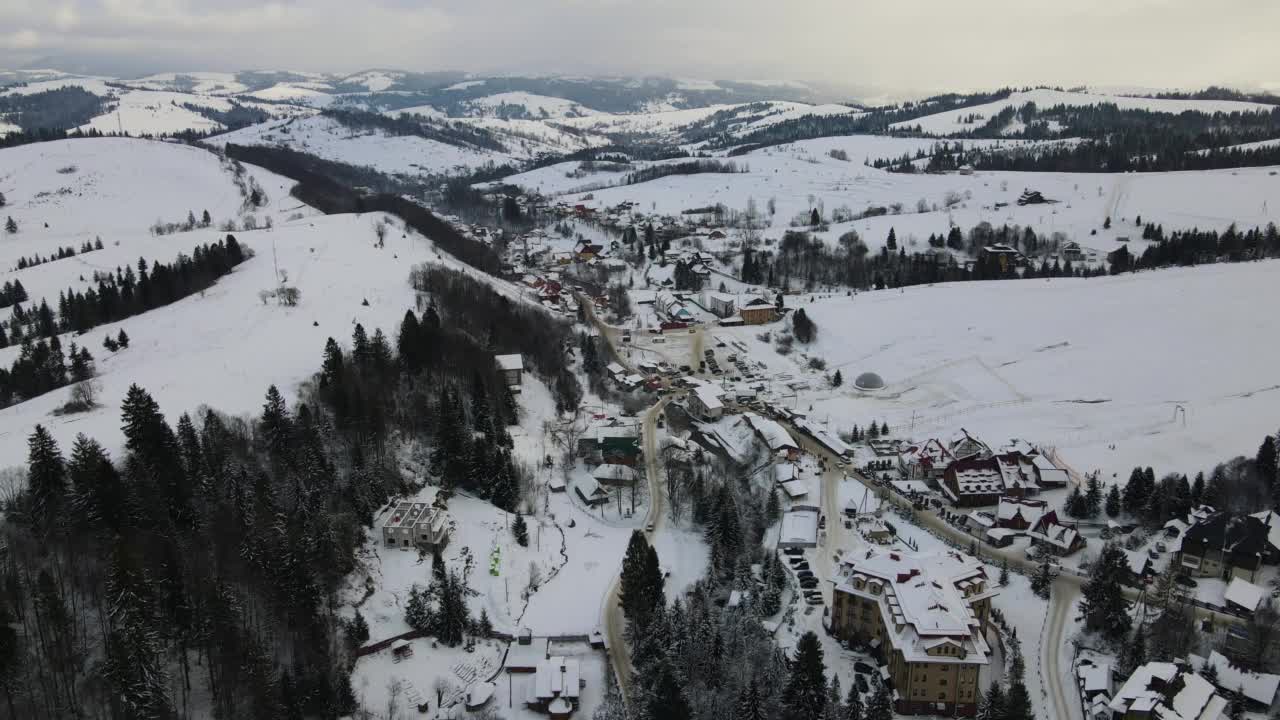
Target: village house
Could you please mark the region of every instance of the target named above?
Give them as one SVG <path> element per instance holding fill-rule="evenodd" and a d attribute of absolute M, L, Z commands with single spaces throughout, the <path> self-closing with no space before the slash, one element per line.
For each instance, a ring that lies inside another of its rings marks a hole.
<path fill-rule="evenodd" d="M 726 318 L 732 316 L 736 311 L 736 298 L 732 295 L 726 293 L 714 292 L 705 292 L 703 296 L 703 306 L 710 312 L 720 318 Z"/>
<path fill-rule="evenodd" d="M 521 354 L 495 355 L 495 359 L 503 378 L 504 382 L 510 387 L 514 389 L 519 387 L 522 383 L 523 363 Z"/>
<path fill-rule="evenodd" d="M 577 453 L 589 464 L 598 464 L 605 463 L 635 467 L 641 455 L 640 436 L 638 425 L 611 424 L 589 428 L 579 439 L 577 445 Z"/>
<path fill-rule="evenodd" d="M 571 716 L 578 706 L 581 692 L 585 684 L 578 659 L 554 656 L 538 663 L 535 668 L 533 682 L 528 688 L 526 703 L 531 709 L 545 713 L 554 720 L 563 720 Z"/>
<path fill-rule="evenodd" d="M 942 477 L 945 471 L 954 459 L 949 450 L 937 439 L 930 439 L 922 443 L 908 445 L 897 456 L 899 470 L 905 480 L 917 480 L 936 484 Z"/>
<path fill-rule="evenodd" d="M 1151 662 L 1136 668 L 1111 700 L 1110 707 L 1115 720 L 1226 720 L 1230 703 L 1224 696 L 1220 695 L 1209 681 L 1197 673 L 1183 670 L 1171 663 Z"/>
<path fill-rule="evenodd" d="M 757 296 L 746 302 L 739 310 L 738 314 L 744 323 L 750 325 L 771 323 L 778 319 L 778 312 L 776 306 L 767 299 Z"/>
<path fill-rule="evenodd" d="M 961 428 L 953 436 L 948 446 L 948 450 L 955 460 L 962 460 L 976 457 L 989 458 L 992 454 L 990 447 L 980 440 L 974 437 L 965 429 Z"/>
<path fill-rule="evenodd" d="M 574 490 L 583 503 L 592 507 L 603 504 L 608 502 L 609 498 L 608 493 L 600 484 L 596 479 L 590 476 L 578 477 L 575 481 Z"/>
<path fill-rule="evenodd" d="M 1027 531 L 1037 523 L 1047 510 L 1047 503 L 1043 501 L 1018 499 L 1016 498 L 1004 497 L 1000 499 L 996 515 L 996 527 L 1018 531 Z"/>
<path fill-rule="evenodd" d="M 719 394 L 713 386 L 699 385 L 688 396 L 687 405 L 691 413 L 700 419 L 707 422 L 713 422 L 723 417 L 724 407 Z"/>
<path fill-rule="evenodd" d="M 400 501 L 390 513 L 382 527 L 383 544 L 388 547 L 436 549 L 445 547 L 448 540 L 448 529 L 447 514 L 440 509 L 428 503 L 422 502 Z"/>
<path fill-rule="evenodd" d="M 1078 551 L 1086 546 L 1086 541 L 1074 525 L 1065 525 L 1059 522 L 1056 511 L 1050 510 L 1043 514 L 1040 518 L 1032 527 L 1028 533 L 1033 545 L 1038 547 L 1043 551 L 1056 556 L 1066 556 Z"/>
<path fill-rule="evenodd" d="M 880 648 L 887 665 L 885 669 L 896 691 L 895 711 L 900 714 L 974 717 L 980 694 L 979 675 L 991 652 L 985 638 L 992 599 L 997 593 L 979 561 L 955 551 L 916 555 L 872 550 L 843 553 L 835 583 L 830 632 L 841 640 L 868 644 Z"/>
<path fill-rule="evenodd" d="M 1225 580 L 1237 577 L 1254 583 L 1264 561 L 1274 562 L 1277 552 L 1271 541 L 1271 530 L 1262 518 L 1254 516 L 1238 516 L 1222 511 L 1214 513 L 1192 525 L 1184 532 L 1178 556 L 1179 566 L 1191 577 L 1216 577 Z"/>
<path fill-rule="evenodd" d="M 636 472 L 632 467 L 620 464 L 605 463 L 597 466 L 592 472 L 592 477 L 603 486 L 632 486 L 636 479 Z"/>
<path fill-rule="evenodd" d="M 798 444 L 784 427 L 774 420 L 749 412 L 744 414 L 744 418 L 751 426 L 759 438 L 769 447 L 770 451 L 776 455 L 781 455 L 793 461 L 799 457 L 800 449 Z"/>
<path fill-rule="evenodd" d="M 957 460 L 949 464 L 944 472 L 940 486 L 943 493 L 955 504 L 961 507 L 976 507 L 997 504 L 1004 491 L 1003 478 L 995 458 L 972 455 L 963 459 Z"/>
<path fill-rule="evenodd" d="M 1258 712 L 1267 712 L 1274 705 L 1280 683 L 1280 675 L 1265 673 L 1251 672 L 1233 665 L 1226 657 L 1214 649 L 1207 659 L 1193 654 L 1188 657 L 1193 668 L 1205 674 L 1207 678 L 1217 678 L 1210 681 L 1223 691 L 1237 693 L 1246 700 L 1250 708 Z"/>

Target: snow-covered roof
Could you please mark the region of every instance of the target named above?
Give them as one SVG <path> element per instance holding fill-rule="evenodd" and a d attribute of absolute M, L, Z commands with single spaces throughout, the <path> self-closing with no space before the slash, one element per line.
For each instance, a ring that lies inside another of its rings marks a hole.
<path fill-rule="evenodd" d="M 804 483 L 796 480 L 792 480 L 781 483 L 781 487 L 792 500 L 807 495 L 807 488 Z"/>
<path fill-rule="evenodd" d="M 606 366 L 606 370 L 610 375 L 617 376 L 625 373 L 625 368 L 620 364 L 616 362 L 611 362 Z"/>
<path fill-rule="evenodd" d="M 909 465 L 918 463 L 930 468 L 944 469 L 954 458 L 948 449 L 935 437 L 922 443 L 908 445 L 899 455 L 900 461 L 904 464 Z"/>
<path fill-rule="evenodd" d="M 1280 550 L 1280 515 L 1271 510 L 1267 510 L 1253 515 L 1252 516 L 1262 521 L 1268 528 L 1268 542 L 1273 549 Z"/>
<path fill-rule="evenodd" d="M 787 512 L 783 516 L 779 541 L 779 545 L 792 545 L 815 546 L 817 542 L 818 511 L 816 509 L 798 508 Z"/>
<path fill-rule="evenodd" d="M 1082 691 L 1088 694 L 1096 692 L 1104 692 L 1110 694 L 1112 690 L 1112 670 L 1110 664 L 1105 663 L 1099 664 L 1082 664 L 1077 667 L 1077 673 L 1079 677 Z"/>
<path fill-rule="evenodd" d="M 836 590 L 872 600 L 879 608 L 886 632 L 894 646 L 909 661 L 929 660 L 928 650 L 944 637 L 959 641 L 965 652 L 962 657 L 947 656 L 949 661 L 978 664 L 987 663 L 987 646 L 971 604 L 994 593 L 987 580 L 983 566 L 975 559 L 955 551 L 921 554 L 882 552 L 872 549 L 844 553 L 834 581 Z"/>
<path fill-rule="evenodd" d="M 1280 686 L 1280 675 L 1250 672 L 1232 665 L 1227 658 L 1215 650 L 1207 659 L 1194 655 L 1189 656 L 1193 666 L 1203 670 L 1210 666 L 1215 668 L 1218 686 L 1226 690 L 1239 691 L 1249 699 L 1269 707 L 1273 702 Z"/>
<path fill-rule="evenodd" d="M 897 480 L 891 482 L 891 486 L 901 494 L 914 494 L 912 493 L 924 494 L 930 491 L 929 487 L 925 482 L 917 480 Z"/>
<path fill-rule="evenodd" d="M 1224 596 L 1226 601 L 1237 605 L 1249 611 L 1255 611 L 1261 603 L 1265 593 L 1264 589 L 1252 583 L 1237 577 L 1233 577 L 1226 590 Z"/>
<path fill-rule="evenodd" d="M 629 483 L 635 480 L 636 476 L 635 472 L 632 468 L 625 465 L 608 463 L 605 463 L 598 466 L 593 470 L 592 477 L 603 483 Z"/>
<path fill-rule="evenodd" d="M 1119 715 L 1131 712 L 1152 713 L 1161 720 L 1219 720 L 1224 717 L 1228 704 L 1227 700 L 1218 694 L 1212 684 L 1198 674 L 1191 672 L 1180 673 L 1177 667 L 1171 663 L 1152 662 L 1141 666 L 1134 671 L 1112 700 L 1110 708 Z M 1165 692 L 1180 675 L 1183 687 L 1170 699 L 1166 700 Z"/>
<path fill-rule="evenodd" d="M 521 354 L 511 354 L 507 355 L 501 355 L 495 356 L 495 360 L 501 369 L 505 371 L 518 370 L 523 370 L 523 363 Z"/>
<path fill-rule="evenodd" d="M 750 412 L 742 414 L 753 428 L 765 441 L 771 450 L 777 450 L 785 448 L 798 448 L 799 446 L 783 426 L 772 419 Z"/>
<path fill-rule="evenodd" d="M 1020 516 L 1030 525 L 1034 525 L 1044 513 L 1048 507 L 1042 502 L 1024 502 L 1014 498 L 1002 497 L 997 508 L 997 518 L 1006 521 L 1012 520 Z"/>
<path fill-rule="evenodd" d="M 706 385 L 700 385 L 693 391 L 699 402 L 708 410 L 722 409 L 724 407 L 717 392 L 713 387 Z"/>
<path fill-rule="evenodd" d="M 1146 553 L 1139 550 L 1123 550 L 1130 571 L 1136 575 L 1142 575 L 1146 568 L 1149 558 Z"/>
<path fill-rule="evenodd" d="M 796 479 L 798 473 L 795 465 L 786 461 L 785 463 L 779 463 L 774 466 L 774 476 L 776 482 L 782 483 Z"/>

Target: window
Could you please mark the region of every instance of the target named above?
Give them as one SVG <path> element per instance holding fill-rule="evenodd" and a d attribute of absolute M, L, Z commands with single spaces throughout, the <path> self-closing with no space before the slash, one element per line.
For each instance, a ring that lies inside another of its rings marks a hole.
<path fill-rule="evenodd" d="M 946 697 L 945 693 L 940 692 L 938 695 L 938 700 L 942 701 L 946 699 Z"/>

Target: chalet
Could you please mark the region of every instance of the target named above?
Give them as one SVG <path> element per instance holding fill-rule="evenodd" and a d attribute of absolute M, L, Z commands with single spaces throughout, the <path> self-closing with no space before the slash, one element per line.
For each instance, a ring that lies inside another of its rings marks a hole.
<path fill-rule="evenodd" d="M 631 467 L 636 465 L 641 455 L 640 434 L 637 425 L 623 425 L 619 424 L 593 427 L 584 432 L 577 442 L 578 455 L 588 463 L 621 465 Z"/>
<path fill-rule="evenodd" d="M 1085 657 L 1076 667 L 1076 674 L 1079 693 L 1087 707 L 1091 707 L 1095 700 L 1100 700 L 1104 707 L 1103 712 L 1096 716 L 1091 713 L 1086 714 L 1090 719 L 1111 720 L 1110 708 L 1105 706 L 1110 703 L 1114 690 L 1113 673 L 1111 664 L 1103 662 L 1096 663 Z"/>
<path fill-rule="evenodd" d="M 739 315 L 745 324 L 753 325 L 773 322 L 778 319 L 778 311 L 774 304 L 762 297 L 755 297 L 746 303 L 739 311 Z"/>
<path fill-rule="evenodd" d="M 943 493 L 954 503 L 962 507 L 974 507 L 997 504 L 1004 491 L 1002 476 L 995 458 L 972 455 L 961 460 L 957 460 L 949 464 L 944 472 L 940 485 Z"/>
<path fill-rule="evenodd" d="M 1043 501 L 1031 500 L 1024 500 L 1007 497 L 1003 497 L 999 500 L 999 504 L 996 514 L 996 527 L 1018 531 L 1027 531 L 1038 522 L 1040 518 L 1047 510 L 1047 503 Z"/>
<path fill-rule="evenodd" d="M 1011 246 L 1004 244 L 996 243 L 982 248 L 981 256 L 995 261 L 1002 272 L 1008 272 L 1013 268 L 1026 264 L 1026 256 Z"/>
<path fill-rule="evenodd" d="M 1267 594 L 1263 588 L 1239 577 L 1232 577 L 1225 591 L 1224 598 L 1228 609 L 1251 616 L 1258 610 Z"/>
<path fill-rule="evenodd" d="M 620 464 L 605 463 L 596 467 L 592 472 L 592 477 L 600 484 L 606 486 L 630 486 L 634 484 L 637 476 L 635 471 L 632 467 Z"/>
<path fill-rule="evenodd" d="M 1220 695 L 1209 681 L 1197 673 L 1183 670 L 1173 663 L 1151 662 L 1136 668 L 1111 700 L 1110 707 L 1114 720 L 1227 720 L 1230 703 L 1224 696 Z"/>
<path fill-rule="evenodd" d="M 990 448 L 983 442 L 975 438 L 965 429 L 961 428 L 952 438 L 947 448 L 955 460 L 961 460 L 976 457 L 987 458 L 992 455 Z"/>
<path fill-rule="evenodd" d="M 909 445 L 898 454 L 898 468 L 906 480 L 920 480 L 935 483 L 941 479 L 948 466 L 953 462 L 954 458 L 948 449 L 937 439 L 931 439 L 923 443 Z"/>
<path fill-rule="evenodd" d="M 1253 516 L 1234 516 L 1224 511 L 1214 513 L 1192 525 L 1183 535 L 1178 557 L 1179 566 L 1192 577 L 1216 577 L 1226 580 L 1237 578 L 1251 582 L 1255 582 L 1264 560 L 1275 561 L 1276 549 L 1270 544 L 1270 529 L 1260 518 Z"/>
<path fill-rule="evenodd" d="M 1028 533 L 1033 545 L 1039 547 L 1044 551 L 1057 556 L 1066 556 L 1076 552 L 1085 547 L 1086 541 L 1074 525 L 1068 525 L 1060 524 L 1056 511 L 1050 510 L 1042 515 Z"/>
<path fill-rule="evenodd" d="M 582 689 L 585 685 L 578 659 L 554 656 L 538 663 L 535 668 L 533 682 L 529 685 L 525 701 L 527 706 L 534 710 L 545 713 L 555 720 L 567 719 L 578 706 Z"/>
<path fill-rule="evenodd" d="M 1084 260 L 1086 256 L 1084 248 L 1077 241 L 1069 241 L 1061 247 L 1061 256 L 1064 261 L 1079 262 Z"/>
<path fill-rule="evenodd" d="M 514 388 L 520 386 L 522 382 L 523 364 L 522 357 L 520 354 L 496 355 L 495 359 L 505 383 L 510 387 Z"/>
<path fill-rule="evenodd" d="M 392 510 L 381 528 L 384 546 L 404 549 L 418 547 L 429 549 L 442 548 L 448 541 L 448 528 L 447 515 L 443 510 L 425 502 L 402 501 Z"/>
<path fill-rule="evenodd" d="M 1251 672 L 1233 665 L 1227 657 L 1215 650 L 1210 653 L 1208 658 L 1190 655 L 1191 666 L 1205 673 L 1207 677 L 1215 678 L 1212 682 L 1224 692 L 1235 692 L 1242 696 L 1256 710 L 1264 712 L 1270 709 L 1275 702 L 1277 691 L 1280 687 L 1280 675 L 1264 673 Z"/>
<path fill-rule="evenodd" d="M 595 506 L 608 502 L 608 492 L 593 478 L 588 476 L 578 478 L 575 483 L 574 491 L 583 502 L 589 506 Z"/>
<path fill-rule="evenodd" d="M 700 385 L 689 394 L 687 402 L 690 412 L 703 421 L 712 422 L 723 416 L 724 406 L 717 391 L 712 387 L 704 385 Z"/>
<path fill-rule="evenodd" d="M 1127 566 L 1123 580 L 1125 584 L 1135 587 L 1140 587 L 1156 574 L 1154 565 L 1149 555 L 1145 552 L 1138 550 L 1123 550 L 1127 561 Z"/>

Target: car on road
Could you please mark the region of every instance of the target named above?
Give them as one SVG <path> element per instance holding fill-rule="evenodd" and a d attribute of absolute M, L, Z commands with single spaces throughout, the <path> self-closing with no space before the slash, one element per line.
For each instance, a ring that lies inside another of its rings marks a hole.
<path fill-rule="evenodd" d="M 723 341 L 719 341 L 716 343 L 716 347 L 726 347 L 726 343 Z"/>
<path fill-rule="evenodd" d="M 655 522 L 648 522 L 645 526 L 645 532 L 650 533 L 654 532 L 655 528 Z"/>

